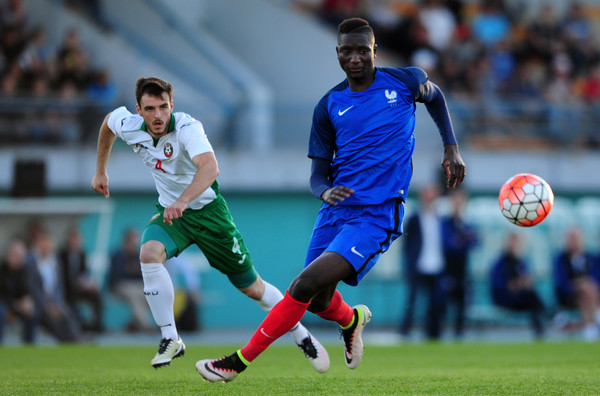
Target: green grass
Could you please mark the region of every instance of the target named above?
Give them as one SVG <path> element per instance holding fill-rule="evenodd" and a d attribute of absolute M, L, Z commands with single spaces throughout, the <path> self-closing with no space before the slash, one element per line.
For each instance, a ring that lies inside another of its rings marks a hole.
<path fill-rule="evenodd" d="M 566 342 L 560 343 L 482 344 L 415 344 L 391 346 L 367 346 L 363 362 L 356 370 L 349 370 L 344 366 L 342 348 L 338 345 L 328 347 L 331 359 L 330 372 L 320 375 L 313 371 L 295 346 L 274 345 L 262 355 L 232 383 L 210 383 L 202 381 L 194 366 L 196 359 L 218 357 L 234 351 L 234 346 L 188 345 L 186 356 L 177 360 L 169 367 L 157 370 L 150 368 L 149 361 L 154 352 L 154 347 L 104 347 L 84 345 L 49 347 L 16 347 L 0 348 L 0 395 L 281 395 L 530 395 L 600 395 L 600 344 Z"/>

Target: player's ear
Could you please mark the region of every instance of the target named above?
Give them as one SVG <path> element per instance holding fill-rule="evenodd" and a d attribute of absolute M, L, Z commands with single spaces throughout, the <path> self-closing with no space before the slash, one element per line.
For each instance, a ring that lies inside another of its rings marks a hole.
<path fill-rule="evenodd" d="M 140 104 L 136 104 L 136 110 L 139 115 L 141 115 L 141 109 L 139 105 Z"/>
<path fill-rule="evenodd" d="M 373 53 L 374 53 L 374 57 L 378 56 L 377 55 L 377 44 L 374 44 Z"/>

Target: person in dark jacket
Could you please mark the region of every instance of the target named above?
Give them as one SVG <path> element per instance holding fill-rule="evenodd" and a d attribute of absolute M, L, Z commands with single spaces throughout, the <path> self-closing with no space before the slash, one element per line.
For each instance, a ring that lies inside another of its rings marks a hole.
<path fill-rule="evenodd" d="M 7 319 L 13 316 L 19 319 L 22 325 L 22 341 L 27 344 L 33 344 L 36 339 L 38 324 L 38 318 L 35 307 L 26 261 L 27 250 L 25 242 L 21 239 L 15 238 L 10 241 L 7 247 L 4 257 L 0 266 L 0 343 L 2 343 L 4 338 L 4 331 Z"/>
<path fill-rule="evenodd" d="M 522 246 L 522 236 L 515 232 L 511 232 L 507 234 L 504 248 L 496 262 L 492 265 L 490 273 L 491 291 L 491 295 L 493 303 L 499 306 L 510 310 L 521 311 L 529 311 L 531 315 L 531 322 L 533 331 L 536 338 L 542 337 L 544 333 L 543 316 L 545 312 L 545 306 L 534 287 L 534 283 L 526 261 L 523 257 Z"/>
<path fill-rule="evenodd" d="M 451 213 L 442 217 L 441 221 L 443 250 L 445 265 L 444 287 L 446 292 L 447 305 L 453 304 L 455 307 L 453 329 L 456 338 L 460 338 L 464 335 L 465 319 L 465 313 L 468 295 L 469 283 L 468 264 L 469 254 L 478 243 L 478 236 L 473 225 L 464 219 L 464 210 L 469 196 L 463 189 L 451 190 L 448 196 L 451 206 Z"/>
<path fill-rule="evenodd" d="M 76 315 L 83 330 L 87 330 L 95 332 L 103 332 L 102 315 L 102 299 L 99 288 L 94 280 L 89 274 L 87 266 L 87 257 L 82 245 L 82 236 L 80 232 L 77 228 L 72 228 L 68 230 L 66 242 L 60 251 L 58 255 L 63 281 L 65 297 L 65 301 Z M 81 302 L 90 304 L 92 316 L 88 322 L 80 311 L 79 305 Z"/>
<path fill-rule="evenodd" d="M 31 270 L 28 274 L 37 311 L 40 315 L 40 324 L 60 342 L 69 343 L 81 341 L 81 330 L 77 319 L 64 300 L 64 287 L 53 236 L 44 229 L 36 238 L 27 259 L 27 264 Z"/>

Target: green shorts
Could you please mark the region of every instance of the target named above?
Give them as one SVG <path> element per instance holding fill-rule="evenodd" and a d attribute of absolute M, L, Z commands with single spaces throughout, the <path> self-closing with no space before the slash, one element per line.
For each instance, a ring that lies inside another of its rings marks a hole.
<path fill-rule="evenodd" d="M 173 226 L 163 222 L 164 209 L 159 203 L 153 218 L 145 228 L 141 240 L 142 244 L 152 239 L 161 242 L 165 247 L 167 258 L 177 256 L 192 244 L 196 244 L 206 257 L 211 267 L 215 268 L 227 276 L 232 284 L 238 288 L 245 288 L 250 286 L 258 277 L 249 253 L 229 211 L 226 201 L 220 194 L 214 201 L 199 210 L 186 209 L 181 218 L 173 220 Z"/>

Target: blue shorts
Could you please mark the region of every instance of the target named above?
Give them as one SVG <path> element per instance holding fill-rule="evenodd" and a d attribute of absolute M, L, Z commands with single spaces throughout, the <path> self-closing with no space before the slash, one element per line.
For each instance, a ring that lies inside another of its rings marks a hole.
<path fill-rule="evenodd" d="M 355 269 L 355 274 L 342 281 L 352 286 L 356 286 L 375 264 L 382 253 L 388 250 L 392 242 L 402 234 L 402 224 L 405 212 L 402 198 L 395 198 L 378 205 L 352 206 L 336 206 L 326 205 L 322 206 L 317 217 L 309 245 L 305 265 L 307 266 L 324 252 L 336 252 L 346 259 Z"/>

